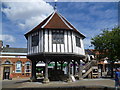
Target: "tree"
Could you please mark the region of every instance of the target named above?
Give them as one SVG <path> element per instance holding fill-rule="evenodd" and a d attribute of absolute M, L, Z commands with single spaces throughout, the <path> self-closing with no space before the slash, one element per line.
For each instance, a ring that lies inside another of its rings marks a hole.
<path fill-rule="evenodd" d="M 111 30 L 105 29 L 104 28 L 103 32 L 91 39 L 91 41 L 92 39 L 91 44 L 95 46 L 94 47 L 98 52 L 99 50 L 100 56 L 99 54 L 99 59 L 103 58 L 108 57 L 109 62 L 110 60 L 111 66 L 111 77 L 113 77 L 113 67 L 114 63 L 116 60 L 120 60 L 120 54 L 119 56 L 120 52 L 120 27 L 116 27 Z"/>

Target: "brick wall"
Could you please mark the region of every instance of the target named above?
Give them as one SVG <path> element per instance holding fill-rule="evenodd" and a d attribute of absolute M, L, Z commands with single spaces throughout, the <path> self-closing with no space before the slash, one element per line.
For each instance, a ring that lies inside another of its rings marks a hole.
<path fill-rule="evenodd" d="M 1 64 L 3 64 L 0 66 L 4 68 L 6 65 L 4 65 L 4 64 L 6 60 L 11 62 L 12 63 L 11 68 L 12 68 L 10 73 L 12 73 L 13 77 L 14 78 L 18 78 L 27 77 L 31 77 L 31 71 L 30 73 L 26 73 L 25 70 L 25 63 L 28 61 L 32 62 L 28 59 L 26 58 L 2 58 L 2 60 Z M 16 63 L 17 61 L 21 61 L 22 63 L 22 72 L 20 73 L 16 73 Z M 31 65 L 30 66 L 31 68 Z M 3 74 L 3 71 L 2 72 Z"/>

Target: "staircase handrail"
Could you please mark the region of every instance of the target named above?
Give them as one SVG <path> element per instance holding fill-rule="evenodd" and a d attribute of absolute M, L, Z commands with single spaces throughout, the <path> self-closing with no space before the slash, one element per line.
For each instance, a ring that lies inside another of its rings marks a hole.
<path fill-rule="evenodd" d="M 92 66 L 96 66 L 97 64 L 96 60 L 92 60 L 92 61 L 86 64 L 83 68 L 83 70 L 84 70 L 88 71 Z"/>
<path fill-rule="evenodd" d="M 85 74 L 84 73 L 82 77 L 85 78 L 92 70 L 92 66 Z"/>

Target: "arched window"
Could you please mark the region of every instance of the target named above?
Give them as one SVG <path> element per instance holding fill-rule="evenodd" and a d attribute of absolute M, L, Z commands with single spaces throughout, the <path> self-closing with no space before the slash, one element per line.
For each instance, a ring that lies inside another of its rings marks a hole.
<path fill-rule="evenodd" d="M 22 62 L 21 61 L 17 61 L 16 64 L 16 73 L 21 73 L 22 66 Z"/>
<path fill-rule="evenodd" d="M 10 61 L 5 61 L 5 64 L 10 64 Z"/>
<path fill-rule="evenodd" d="M 27 61 L 25 64 L 25 73 L 30 73 L 31 71 L 31 65 L 30 61 Z"/>

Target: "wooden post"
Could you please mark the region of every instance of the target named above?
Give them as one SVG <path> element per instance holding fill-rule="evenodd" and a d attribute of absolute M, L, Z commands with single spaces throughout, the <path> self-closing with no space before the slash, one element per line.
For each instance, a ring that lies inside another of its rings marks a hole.
<path fill-rule="evenodd" d="M 45 63 L 45 74 L 44 78 L 43 83 L 48 83 L 49 82 L 48 75 L 48 60 L 46 60 Z"/>
<path fill-rule="evenodd" d="M 57 70 L 57 61 L 55 61 L 55 70 Z"/>
<path fill-rule="evenodd" d="M 103 64 L 101 64 L 101 78 L 102 76 L 102 72 Z"/>
<path fill-rule="evenodd" d="M 63 69 L 63 64 L 65 63 L 61 61 L 61 72 Z"/>
<path fill-rule="evenodd" d="M 68 66 L 67 64 L 68 68 L 68 73 L 67 71 L 68 77 L 68 82 L 72 82 L 70 72 L 70 61 L 68 61 Z"/>
<path fill-rule="evenodd" d="M 31 80 L 32 82 L 36 81 L 36 61 L 34 60 L 32 60 L 32 73 Z"/>
<path fill-rule="evenodd" d="M 74 59 L 73 64 L 73 75 L 77 74 L 76 73 L 76 64 Z"/>
<path fill-rule="evenodd" d="M 78 74 L 79 80 L 83 79 L 82 76 L 82 68 L 80 60 L 76 61 L 78 62 Z"/>

